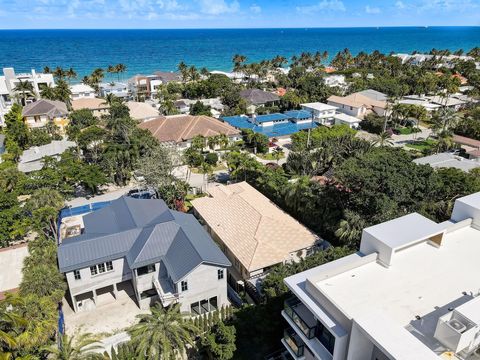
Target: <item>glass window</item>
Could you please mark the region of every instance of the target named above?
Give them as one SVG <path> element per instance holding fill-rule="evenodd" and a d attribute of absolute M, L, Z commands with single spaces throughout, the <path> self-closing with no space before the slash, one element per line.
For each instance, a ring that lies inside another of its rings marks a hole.
<path fill-rule="evenodd" d="M 220 280 L 224 278 L 224 269 L 219 269 L 217 273 L 218 276 L 218 280 Z"/>
<path fill-rule="evenodd" d="M 93 275 L 97 275 L 98 274 L 97 267 L 95 266 L 91 266 L 90 269 L 92 277 Z"/>
<path fill-rule="evenodd" d="M 200 310 L 202 314 L 205 313 L 209 312 L 209 307 L 208 300 L 201 300 L 200 303 Z"/>
<path fill-rule="evenodd" d="M 107 271 L 113 271 L 113 265 L 112 261 L 108 261 L 107 263 L 106 261 L 106 265 Z"/>
<path fill-rule="evenodd" d="M 143 299 L 152 297 L 157 295 L 157 291 L 154 289 L 149 289 L 144 291 L 140 294 L 140 298 Z"/>
<path fill-rule="evenodd" d="M 80 271 L 78 270 L 74 270 L 74 276 L 75 280 L 80 280 L 81 278 Z"/>
<path fill-rule="evenodd" d="M 97 265 L 99 273 L 104 273 L 106 271 L 105 266 L 105 265 L 106 264 L 102 263 Z"/>
<path fill-rule="evenodd" d="M 182 281 L 181 284 L 181 289 L 182 293 L 183 291 L 187 291 L 188 289 L 188 285 L 187 281 Z"/>
<path fill-rule="evenodd" d="M 150 273 L 155 272 L 155 265 L 153 264 L 138 268 L 137 271 L 138 276 L 144 275 Z"/>
<path fill-rule="evenodd" d="M 335 344 L 335 338 L 330 332 L 323 324 L 318 321 L 317 320 L 316 334 L 315 334 L 317 338 L 332 355 L 334 353 L 333 352 Z"/>
<path fill-rule="evenodd" d="M 210 309 L 210 310 L 214 311 L 218 309 L 218 305 L 217 298 L 216 296 L 209 299 Z"/>
<path fill-rule="evenodd" d="M 196 303 L 192 303 L 191 306 L 191 313 L 194 315 L 200 315 L 200 309 L 199 304 L 197 301 Z"/>

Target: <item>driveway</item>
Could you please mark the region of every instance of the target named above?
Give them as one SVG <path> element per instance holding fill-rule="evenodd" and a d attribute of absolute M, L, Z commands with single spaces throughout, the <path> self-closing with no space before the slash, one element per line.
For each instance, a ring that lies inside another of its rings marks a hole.
<path fill-rule="evenodd" d="M 74 313 L 67 301 L 64 300 L 64 307 L 65 327 L 67 335 L 73 335 L 80 332 L 85 333 L 90 333 L 98 335 L 110 335 L 118 333 L 137 322 L 136 315 L 150 312 L 147 310 L 141 310 L 133 299 L 127 294 L 119 291 L 118 300 L 116 300 L 112 297 L 109 299 L 102 299 L 101 303 L 91 310 L 85 310 Z"/>
<path fill-rule="evenodd" d="M 411 134 L 407 135 L 397 135 L 393 134 L 392 139 L 394 143 L 393 145 L 396 147 L 402 147 L 416 140 L 422 139 L 426 139 L 430 136 L 432 135 L 432 130 L 428 128 L 422 127 L 420 127 L 421 132 Z"/>

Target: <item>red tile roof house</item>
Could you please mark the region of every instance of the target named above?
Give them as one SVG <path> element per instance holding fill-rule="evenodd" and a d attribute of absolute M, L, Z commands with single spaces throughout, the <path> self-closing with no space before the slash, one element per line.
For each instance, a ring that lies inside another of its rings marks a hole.
<path fill-rule="evenodd" d="M 158 139 L 160 143 L 166 144 L 175 147 L 180 150 L 184 150 L 190 147 L 194 137 L 200 135 L 206 138 L 222 134 L 227 135 L 231 142 L 241 140 L 240 131 L 226 123 L 211 117 L 203 115 L 199 116 L 185 115 L 173 115 L 171 116 L 161 116 L 151 120 L 146 121 L 138 125 L 140 128 L 148 130 Z"/>

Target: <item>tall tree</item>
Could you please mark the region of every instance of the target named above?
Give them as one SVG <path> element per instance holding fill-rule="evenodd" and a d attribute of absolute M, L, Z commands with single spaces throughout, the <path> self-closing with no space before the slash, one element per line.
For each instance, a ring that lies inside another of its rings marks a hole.
<path fill-rule="evenodd" d="M 167 360 L 175 358 L 182 355 L 186 349 L 186 345 L 193 345 L 195 336 L 199 334 L 200 330 L 190 321 L 186 320 L 186 315 L 180 314 L 180 304 L 176 304 L 165 309 L 158 303 L 151 308 L 151 314 L 146 314 L 138 315 L 139 323 L 131 327 L 128 332 L 131 337 L 132 344 L 136 347 L 137 356 L 152 359 Z"/>

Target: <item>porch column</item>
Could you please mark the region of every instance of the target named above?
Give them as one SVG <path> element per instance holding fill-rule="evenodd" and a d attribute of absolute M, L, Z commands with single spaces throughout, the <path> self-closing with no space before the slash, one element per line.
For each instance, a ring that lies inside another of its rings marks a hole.
<path fill-rule="evenodd" d="M 118 294 L 117 285 L 115 282 L 113 285 L 113 293 L 116 300 L 118 299 Z"/>
<path fill-rule="evenodd" d="M 96 306 L 97 304 L 97 296 L 96 289 L 94 289 L 93 292 L 93 299 Z"/>

